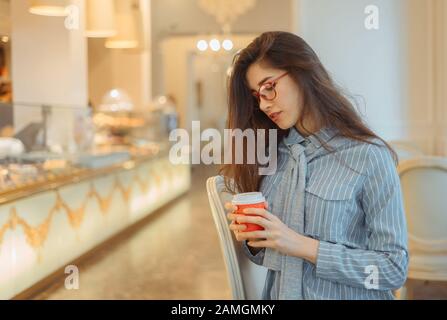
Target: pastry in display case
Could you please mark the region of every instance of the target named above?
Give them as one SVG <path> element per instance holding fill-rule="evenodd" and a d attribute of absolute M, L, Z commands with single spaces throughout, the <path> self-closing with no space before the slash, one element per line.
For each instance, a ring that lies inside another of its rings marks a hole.
<path fill-rule="evenodd" d="M 2 41 L 0 41 L 0 103 L 10 103 L 12 100 L 12 85 L 9 74 L 10 74 L 9 67 L 10 63 L 8 57 L 10 54 L 9 37 L 5 36 L 2 36 Z M 4 42 L 5 39 L 8 39 L 8 41 Z"/>
<path fill-rule="evenodd" d="M 5 192 L 33 185 L 45 183 L 49 183 L 61 177 L 78 174 L 82 169 L 71 166 L 68 160 L 64 159 L 48 159 L 48 154 L 45 154 L 45 160 L 39 160 L 33 159 L 27 160 L 26 157 L 14 157 L 4 158 L 0 160 L 0 191 Z"/>
<path fill-rule="evenodd" d="M 57 107 L 52 106 L 20 105 L 16 104 L 8 107 L 12 109 L 12 114 L 20 114 L 22 117 L 12 118 L 13 132 L 12 137 L 0 137 L 0 192 L 7 192 L 14 191 L 17 189 L 48 183 L 65 176 L 76 174 L 83 169 L 75 166 L 73 161 L 74 155 L 62 150 L 63 141 L 62 136 L 63 127 L 64 123 L 60 124 L 58 130 L 54 130 L 50 127 L 58 120 L 54 116 L 58 116 Z M 59 143 L 52 145 L 50 144 L 52 137 L 60 137 Z M 75 112 L 64 110 L 64 114 L 70 114 Z M 69 139 L 70 135 L 66 134 L 64 138 Z M 67 119 L 68 124 L 71 120 Z"/>
<path fill-rule="evenodd" d="M 102 102 L 93 116 L 93 122 L 96 128 L 95 141 L 95 150 L 105 152 L 121 151 L 125 150 L 133 156 L 143 156 L 152 154 L 154 152 L 159 152 L 161 148 L 166 147 L 169 137 L 163 119 L 163 115 L 155 110 L 144 112 L 134 111 L 134 105 L 126 92 L 121 89 L 112 89 L 103 97 Z"/>
<path fill-rule="evenodd" d="M 146 159 L 167 152 L 169 144 L 168 137 L 159 114 L 155 112 L 142 113 L 133 111 L 129 109 L 129 104 L 117 105 L 113 107 L 109 103 L 108 108 L 104 107 L 95 112 L 89 107 L 79 108 L 70 108 L 57 106 L 21 105 L 14 105 L 15 112 L 29 117 L 21 117 L 15 124 L 17 129 L 12 137 L 0 138 L 0 192 L 8 192 L 12 190 L 37 184 L 43 184 L 65 178 L 97 173 L 97 171 L 121 165 L 128 161 Z"/>

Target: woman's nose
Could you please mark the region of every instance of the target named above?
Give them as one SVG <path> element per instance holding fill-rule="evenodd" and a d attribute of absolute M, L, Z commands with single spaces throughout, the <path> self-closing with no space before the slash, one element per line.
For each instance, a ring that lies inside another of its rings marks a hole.
<path fill-rule="evenodd" d="M 264 112 L 266 113 L 270 110 L 272 106 L 272 102 L 271 101 L 267 101 L 261 98 L 259 105 L 260 109 Z"/>

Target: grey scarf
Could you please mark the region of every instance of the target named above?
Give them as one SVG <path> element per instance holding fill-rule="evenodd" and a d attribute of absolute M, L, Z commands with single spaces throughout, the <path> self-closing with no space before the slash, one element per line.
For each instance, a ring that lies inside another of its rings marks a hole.
<path fill-rule="evenodd" d="M 335 135 L 335 130 L 328 128 L 323 129 L 306 139 L 298 133 L 296 129 L 292 128 L 287 136 L 278 148 L 280 158 L 286 159 L 285 167 L 285 180 L 278 183 L 285 185 L 279 190 L 288 190 L 287 194 L 275 194 L 272 199 L 266 197 L 269 202 L 273 201 L 273 205 L 278 209 L 274 213 L 291 229 L 300 234 L 304 234 L 305 212 L 304 206 L 305 200 L 305 193 L 308 170 L 307 169 L 308 162 L 317 155 L 315 151 L 321 147 L 321 143 L 315 136 L 326 142 Z M 273 249 L 266 248 L 263 264 L 266 267 L 273 270 L 280 271 L 280 286 L 279 299 L 283 300 L 287 300 L 291 299 L 295 300 L 303 298 L 302 287 L 303 263 L 303 259 L 291 256 L 286 256 Z"/>

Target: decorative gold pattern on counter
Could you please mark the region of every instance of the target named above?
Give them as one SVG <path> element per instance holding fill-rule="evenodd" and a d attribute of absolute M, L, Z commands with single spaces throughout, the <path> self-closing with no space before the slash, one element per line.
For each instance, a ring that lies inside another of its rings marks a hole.
<path fill-rule="evenodd" d="M 80 206 L 74 209 L 63 199 L 59 188 L 55 188 L 56 198 L 55 203 L 49 211 L 47 216 L 42 223 L 36 226 L 32 226 L 21 218 L 15 207 L 11 207 L 10 211 L 9 218 L 0 228 L 0 250 L 3 242 L 3 238 L 7 230 L 14 230 L 19 226 L 23 229 L 27 242 L 38 254 L 38 259 L 40 262 L 40 256 L 39 252 L 42 248 L 48 236 L 53 218 L 57 212 L 65 212 L 69 221 L 70 226 L 76 231 L 79 229 L 83 222 L 86 212 L 86 208 L 89 200 L 93 198 L 97 200 L 101 212 L 105 217 L 110 211 L 111 203 L 116 192 L 120 192 L 126 205 L 129 205 L 130 197 L 132 193 L 134 184 L 138 185 L 141 191 L 146 194 L 149 189 L 149 181 L 143 181 L 139 173 L 140 170 L 136 169 L 127 188 L 123 184 L 119 179 L 118 174 L 114 174 L 114 181 L 113 186 L 108 194 L 103 198 L 96 189 L 93 180 L 90 184 L 89 190 Z M 174 176 L 174 168 L 168 163 L 161 163 L 159 170 L 167 171 L 167 178 L 171 183 Z M 161 184 L 161 176 L 151 167 L 148 171 L 149 175 L 153 180 L 158 189 Z"/>
<path fill-rule="evenodd" d="M 16 226 L 21 226 L 24 231 L 26 238 L 28 244 L 35 249 L 42 247 L 47 237 L 51 223 L 53 217 L 58 208 L 57 209 L 57 203 L 49 212 L 47 217 L 41 224 L 36 227 L 31 226 L 22 218 L 18 214 L 16 208 L 11 208 L 10 215 L 11 222 L 10 224 L 12 229 L 14 230 Z"/>
<path fill-rule="evenodd" d="M 90 185 L 90 191 L 87 199 L 88 201 L 88 198 L 96 198 L 98 202 L 102 215 L 106 215 L 109 210 L 110 206 L 115 190 L 116 187 L 112 188 L 108 195 L 104 198 L 102 198 L 96 190 L 92 182 Z M 115 187 L 116 185 L 116 180 L 115 182 Z"/>
<path fill-rule="evenodd" d="M 59 192 L 60 191 L 56 191 L 57 197 L 55 208 L 59 208 L 64 209 L 66 213 L 69 220 L 70 225 L 76 230 L 80 227 L 84 218 L 85 213 L 85 209 L 87 205 L 87 203 L 90 197 L 88 193 L 87 197 L 79 208 L 75 209 L 71 209 L 68 205 L 62 198 Z"/>

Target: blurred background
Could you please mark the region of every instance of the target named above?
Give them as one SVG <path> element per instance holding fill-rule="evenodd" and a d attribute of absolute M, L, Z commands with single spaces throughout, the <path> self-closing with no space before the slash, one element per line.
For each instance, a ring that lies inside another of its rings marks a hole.
<path fill-rule="evenodd" d="M 0 299 L 230 299 L 232 295 L 217 232 L 209 209 L 205 179 L 218 173 L 218 166 L 184 164 L 176 167 L 169 160 L 169 132 L 177 127 L 192 131 L 192 121 L 199 120 L 202 128 L 225 129 L 227 109 L 227 79 L 235 53 L 246 46 L 261 32 L 282 30 L 298 34 L 310 44 L 338 84 L 352 95 L 360 113 L 373 130 L 395 147 L 401 159 L 400 169 L 414 260 L 410 270 L 406 297 L 410 299 L 447 299 L 447 208 L 443 195 L 447 182 L 447 0 L 29 0 L 0 0 Z"/>

